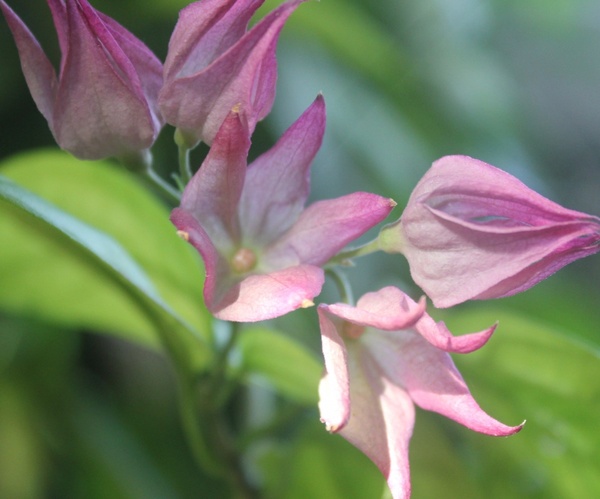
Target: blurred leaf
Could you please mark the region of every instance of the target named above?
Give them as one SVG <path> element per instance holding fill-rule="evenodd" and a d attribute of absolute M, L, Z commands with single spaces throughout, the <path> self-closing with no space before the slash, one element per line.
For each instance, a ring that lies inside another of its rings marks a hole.
<path fill-rule="evenodd" d="M 278 473 L 281 489 L 274 494 L 268 494 L 267 497 L 280 499 L 303 499 L 307 498 L 330 499 L 359 499 L 370 498 L 379 499 L 387 488 L 384 478 L 374 464 L 364 455 L 341 437 L 327 433 L 322 424 L 310 421 L 299 435 L 289 461 L 279 461 L 280 469 L 271 471 Z"/>
<path fill-rule="evenodd" d="M 542 323 L 533 321 L 519 315 L 503 313 L 497 334 L 483 349 L 468 355 L 456 357 L 456 361 L 476 398 L 488 413 L 508 424 L 516 424 L 525 418 L 528 422 L 520 433 L 507 439 L 490 440 L 469 432 L 463 457 L 470 463 L 472 474 L 478 477 L 482 490 L 490 497 L 534 497 L 553 498 L 598 496 L 600 492 L 600 434 L 597 429 L 600 418 L 600 356 L 597 350 L 572 339 L 569 334 Z M 492 320 L 491 310 L 452 315 L 453 329 L 477 330 Z"/>
<path fill-rule="evenodd" d="M 323 366 L 309 350 L 283 333 L 278 331 L 259 327 L 253 327 L 243 331 L 239 338 L 239 346 L 243 360 L 243 370 L 250 375 L 259 375 L 265 378 L 278 392 L 287 397 L 302 404 L 315 405 L 318 400 L 318 383 L 322 374 Z"/>
<path fill-rule="evenodd" d="M 167 211 L 126 175 L 106 164 L 84 163 L 56 150 L 22 155 L 7 161 L 1 171 L 64 209 L 77 214 L 78 219 L 7 181 L 2 182 L 4 196 L 11 202 L 0 204 L 3 214 L 0 225 L 7 242 L 0 249 L 0 259 L 5 276 L 0 296 L 2 306 L 14 312 L 36 315 L 59 323 L 105 329 L 146 344 L 155 344 L 154 328 L 131 295 L 132 288 L 143 294 L 171 317 L 182 317 L 200 331 L 208 331 L 208 317 L 200 297 L 202 274 L 198 259 L 175 234 L 168 220 Z M 46 223 L 57 228 L 72 240 L 52 230 Z M 90 255 L 87 250 L 102 261 L 111 271 Z M 165 297 L 176 309 L 176 313 L 161 297 Z M 115 274 L 125 279 L 125 288 Z M 16 208 L 15 204 L 25 209 L 28 213 Z M 199 346 L 198 337 L 192 340 Z"/>

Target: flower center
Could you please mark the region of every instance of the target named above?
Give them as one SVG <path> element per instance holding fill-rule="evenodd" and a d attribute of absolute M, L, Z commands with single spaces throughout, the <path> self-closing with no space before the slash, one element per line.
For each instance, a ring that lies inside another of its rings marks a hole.
<path fill-rule="evenodd" d="M 238 249 L 231 259 L 230 262 L 232 269 L 237 273 L 245 273 L 250 271 L 256 266 L 257 260 L 256 253 L 255 255 L 254 251 L 248 248 L 243 247 Z"/>
<path fill-rule="evenodd" d="M 342 327 L 342 333 L 346 338 L 351 339 L 358 339 L 365 331 L 366 327 L 346 321 L 344 321 Z"/>

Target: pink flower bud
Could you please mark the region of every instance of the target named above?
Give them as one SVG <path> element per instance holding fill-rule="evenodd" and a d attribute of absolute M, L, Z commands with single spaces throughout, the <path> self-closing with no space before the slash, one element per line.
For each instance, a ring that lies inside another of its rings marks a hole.
<path fill-rule="evenodd" d="M 39 44 L 28 28 L 4 1 L 0 0 L 0 9 L 8 22 L 17 46 L 24 75 L 36 105 L 46 119 L 58 145 L 81 159 L 98 159 L 112 156 L 125 158 L 136 155 L 152 145 L 162 125 L 157 109 L 157 95 L 162 82 L 162 64 L 144 44 L 112 19 L 97 11 L 85 0 L 48 0 L 58 38 L 62 57 L 58 76 Z"/>
<path fill-rule="evenodd" d="M 218 130 L 232 108 L 237 105 L 241 116 L 251 135 L 257 123 L 268 114 L 274 101 L 277 66 L 275 54 L 278 37 L 287 19 L 303 0 L 290 0 L 273 11 L 251 29 L 246 32 L 248 21 L 264 0 L 201 0 L 191 4 L 182 10 L 169 44 L 169 49 L 165 65 L 165 83 L 159 98 L 160 108 L 168 123 L 177 127 L 190 144 L 201 140 L 211 145 Z"/>
<path fill-rule="evenodd" d="M 536 193 L 511 175 L 483 162 L 464 156 L 449 156 L 436 161 L 415 188 L 400 220 L 383 231 L 382 248 L 388 252 L 401 251 L 408 260 L 413 279 L 427 294 L 437 307 L 449 307 L 470 299 L 487 299 L 509 296 L 528 289 L 574 260 L 593 254 L 600 250 L 600 218 L 564 208 Z"/>

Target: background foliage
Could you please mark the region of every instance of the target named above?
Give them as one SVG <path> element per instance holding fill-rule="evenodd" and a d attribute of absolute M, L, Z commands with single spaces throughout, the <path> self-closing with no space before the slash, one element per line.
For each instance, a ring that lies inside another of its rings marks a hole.
<path fill-rule="evenodd" d="M 185 321 L 192 361 L 202 365 L 209 321 L 201 303 L 202 270 L 196 255 L 176 236 L 167 220 L 168 208 L 119 168 L 107 163 L 82 163 L 56 150 L 47 126 L 28 94 L 8 28 L 0 26 L 0 173 L 54 205 L 72 226 L 69 214 L 85 225 L 77 234 L 105 233 L 118 253 L 94 254 L 82 240 L 71 239 L 28 209 L 0 200 L 0 497 L 172 498 L 225 497 L 218 484 L 196 470 L 180 428 L 173 370 L 160 351 L 154 317 L 159 309 L 172 328 Z M 570 208 L 600 214 L 600 65 L 598 61 L 600 4 L 592 0 L 379 0 L 324 0 L 302 4 L 285 29 L 279 47 L 280 73 L 275 111 L 256 131 L 252 155 L 268 147 L 321 90 L 329 107 L 326 140 L 313 169 L 313 197 L 319 199 L 363 189 L 392 197 L 402 206 L 416 182 L 434 160 L 445 154 L 469 154 L 509 171 L 540 192 Z M 600 330 L 600 259 L 592 258 L 575 263 L 526 293 L 508 299 L 465 305 L 437 314 L 459 335 L 501 321 L 496 335 L 482 351 L 455 359 L 482 407 L 508 425 L 528 419 L 523 432 L 506 440 L 483 437 L 435 415 L 419 411 L 411 450 L 414 497 L 562 498 L 600 496 Z M 320 368 L 318 333 L 312 314 L 302 312 L 247 331 L 240 345 L 238 373 L 248 410 L 230 407 L 232 422 L 247 429 L 247 467 L 273 498 L 369 498 L 384 495 L 385 484 L 372 464 L 340 438 L 328 435 L 319 424 L 315 401 Z M 170 34 L 183 0 L 94 0 L 93 5 L 126 25 L 164 59 Z M 356 295 L 391 284 L 400 285 L 418 297 L 400 257 L 370 256 L 349 272 Z M 56 61 L 58 48 L 43 0 L 10 0 Z M 165 173 L 175 168 L 176 153 L 168 127 L 162 133 L 154 155 Z M 279 410 L 284 415 L 269 438 L 260 440 L 260 428 Z M 159 307 L 152 299 L 154 290 L 165 300 Z M 323 299 L 337 299 L 327 287 Z"/>

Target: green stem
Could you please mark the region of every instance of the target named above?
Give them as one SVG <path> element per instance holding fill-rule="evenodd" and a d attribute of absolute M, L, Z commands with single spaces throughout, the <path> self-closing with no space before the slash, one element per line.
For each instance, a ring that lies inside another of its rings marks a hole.
<path fill-rule="evenodd" d="M 153 167 L 148 167 L 144 172 L 144 177 L 149 184 L 154 187 L 158 189 L 169 201 L 175 205 L 179 205 L 181 200 L 181 196 L 178 190 L 173 187 L 169 184 L 156 173 L 152 168 Z"/>
<path fill-rule="evenodd" d="M 178 148 L 179 170 L 180 182 L 185 187 L 192 177 L 192 173 L 190 163 L 190 151 L 197 146 L 199 142 L 187 135 L 180 129 L 175 129 L 174 140 Z"/>
<path fill-rule="evenodd" d="M 349 265 L 352 259 L 370 254 L 380 250 L 379 238 L 377 238 L 365 244 L 355 248 L 351 248 L 343 251 L 339 253 L 330 260 L 327 264 Z"/>
<path fill-rule="evenodd" d="M 353 293 L 350 284 L 345 275 L 341 271 L 336 268 L 327 268 L 325 271 L 328 276 L 331 277 L 339 291 L 341 301 L 348 304 L 352 305 L 354 304 Z"/>

